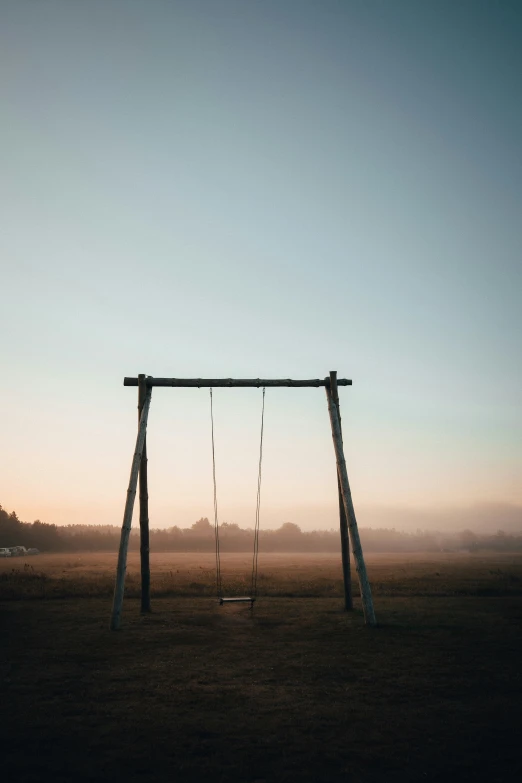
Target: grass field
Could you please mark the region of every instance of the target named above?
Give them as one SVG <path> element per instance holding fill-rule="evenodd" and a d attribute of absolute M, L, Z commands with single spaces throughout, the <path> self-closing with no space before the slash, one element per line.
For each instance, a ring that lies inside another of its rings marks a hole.
<path fill-rule="evenodd" d="M 522 778 L 521 742 L 522 556 L 439 555 L 375 556 L 367 558 L 379 625 L 375 630 L 364 627 L 358 600 L 355 613 L 342 612 L 339 560 L 329 555 L 269 555 L 260 561 L 260 598 L 253 613 L 241 604 L 220 608 L 212 598 L 213 573 L 211 556 L 178 553 L 152 556 L 154 613 L 140 617 L 136 558 L 129 558 L 128 593 L 121 632 L 108 632 L 115 555 L 54 555 L 0 561 L 0 706 L 2 717 L 0 768 L 5 781 L 192 781 L 210 780 L 255 783 L 365 781 L 512 781 Z M 231 592 L 244 592 L 249 577 L 250 557 L 228 554 L 224 559 L 225 583 Z"/>
<path fill-rule="evenodd" d="M 522 595 L 522 554 L 516 554 L 415 553 L 394 555 L 374 554 L 366 557 L 375 596 L 495 596 Z M 68 554 L 0 559 L 0 599 L 92 597 L 109 597 L 113 594 L 117 554 Z M 258 588 L 260 596 L 295 597 L 341 597 L 340 558 L 329 554 L 269 554 L 260 556 Z M 156 596 L 215 596 L 215 563 L 213 553 L 167 553 L 151 555 L 152 594 Z M 250 554 L 229 554 L 221 556 L 224 587 L 230 595 L 246 594 L 250 586 L 252 562 Z M 140 593 L 139 554 L 129 554 L 126 583 L 126 596 L 138 597 Z M 353 569 L 354 587 L 356 592 L 355 573 Z"/>

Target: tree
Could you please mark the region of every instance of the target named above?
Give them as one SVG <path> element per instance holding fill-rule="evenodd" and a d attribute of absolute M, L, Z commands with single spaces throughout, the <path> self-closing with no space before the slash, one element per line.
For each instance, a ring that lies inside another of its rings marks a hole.
<path fill-rule="evenodd" d="M 191 530 L 198 536 L 208 536 L 213 534 L 213 528 L 209 522 L 208 518 L 201 518 L 191 526 Z"/>
<path fill-rule="evenodd" d="M 299 536 L 302 534 L 301 528 L 295 523 L 287 522 L 283 523 L 279 529 L 278 533 L 286 537 L 290 537 Z"/>

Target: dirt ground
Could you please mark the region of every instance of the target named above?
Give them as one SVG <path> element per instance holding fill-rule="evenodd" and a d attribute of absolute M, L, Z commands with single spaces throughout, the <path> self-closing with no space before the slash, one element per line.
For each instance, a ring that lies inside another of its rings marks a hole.
<path fill-rule="evenodd" d="M 379 628 L 364 627 L 359 601 L 353 614 L 341 611 L 338 559 L 327 556 L 271 556 L 262 566 L 265 589 L 252 614 L 244 605 L 218 606 L 211 596 L 199 595 L 211 578 L 211 563 L 202 555 L 175 554 L 153 557 L 154 613 L 141 617 L 137 598 L 126 600 L 121 632 L 109 632 L 110 595 L 98 592 L 112 576 L 116 556 L 64 555 L 0 561 L 0 646 L 1 779 L 14 783 L 34 781 L 203 781 L 251 783 L 366 781 L 510 781 L 522 779 L 521 727 L 522 558 L 466 556 L 368 557 L 368 568 L 374 587 Z M 227 555 L 229 580 L 239 589 L 249 557 Z M 48 592 L 26 591 L 32 580 L 45 585 Z M 311 592 L 315 584 L 320 594 L 299 596 L 299 590 Z M 138 562 L 130 561 L 131 596 L 132 578 Z"/>

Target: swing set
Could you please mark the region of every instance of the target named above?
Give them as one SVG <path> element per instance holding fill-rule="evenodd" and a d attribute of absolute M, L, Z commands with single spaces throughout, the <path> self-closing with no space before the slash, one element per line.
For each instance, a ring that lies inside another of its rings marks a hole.
<path fill-rule="evenodd" d="M 350 542 L 353 551 L 362 601 L 365 624 L 376 625 L 375 613 L 352 500 L 343 448 L 338 387 L 352 385 L 352 380 L 337 379 L 337 372 L 332 370 L 326 379 L 301 380 L 281 379 L 195 379 L 155 378 L 141 374 L 137 378 L 125 377 L 124 386 L 138 386 L 138 412 L 139 424 L 135 450 L 132 462 L 122 525 L 110 628 L 117 631 L 121 623 L 127 556 L 134 504 L 139 480 L 141 588 L 141 612 L 151 612 L 150 594 L 149 529 L 146 431 L 153 387 L 209 387 L 211 428 L 216 576 L 216 594 L 220 606 L 230 603 L 250 603 L 251 610 L 257 597 L 257 586 L 264 424 L 266 387 L 324 387 L 326 392 L 337 470 L 341 543 L 345 605 L 346 610 L 353 609 L 350 568 Z M 254 540 L 250 595 L 238 597 L 224 597 L 222 584 L 217 493 L 213 398 L 213 389 L 218 387 L 262 388 L 262 402 Z"/>

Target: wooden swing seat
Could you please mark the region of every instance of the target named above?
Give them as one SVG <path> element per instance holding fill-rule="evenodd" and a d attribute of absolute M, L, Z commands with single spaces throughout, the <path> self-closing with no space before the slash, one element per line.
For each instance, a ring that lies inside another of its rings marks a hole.
<path fill-rule="evenodd" d="M 221 597 L 218 599 L 221 606 L 226 603 L 250 603 L 252 604 L 256 601 L 255 597 L 233 597 L 227 598 Z"/>

